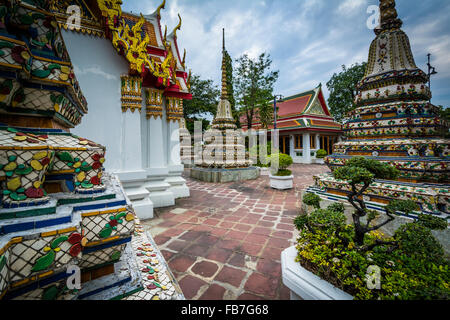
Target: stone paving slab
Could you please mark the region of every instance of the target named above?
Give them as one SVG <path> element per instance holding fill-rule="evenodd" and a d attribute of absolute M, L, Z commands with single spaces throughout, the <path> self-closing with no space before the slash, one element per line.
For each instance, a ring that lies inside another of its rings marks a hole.
<path fill-rule="evenodd" d="M 201 300 L 254 300 L 258 299 L 275 300 L 286 300 L 290 298 L 288 289 L 282 284 L 280 255 L 282 251 L 294 244 L 298 234 L 293 225 L 293 219 L 299 214 L 301 206 L 300 198 L 301 192 L 313 183 L 313 175 L 328 172 L 328 167 L 321 165 L 297 165 L 292 166 L 294 177 L 294 189 L 285 191 L 270 189 L 268 176 L 262 176 L 256 180 L 221 184 L 205 183 L 189 178 L 189 168 L 184 175 L 191 192 L 191 198 L 177 200 L 176 206 L 167 208 L 157 209 L 155 213 L 156 219 L 142 222 L 143 226 L 151 233 L 183 291 L 186 299 Z"/>

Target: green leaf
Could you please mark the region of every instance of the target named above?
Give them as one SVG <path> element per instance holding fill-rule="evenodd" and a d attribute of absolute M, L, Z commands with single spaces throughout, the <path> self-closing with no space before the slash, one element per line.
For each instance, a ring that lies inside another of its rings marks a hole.
<path fill-rule="evenodd" d="M 128 214 L 125 210 L 124 212 L 122 212 L 116 215 L 115 218 L 117 220 L 118 220 L 124 217 Z"/>
<path fill-rule="evenodd" d="M 36 272 L 46 270 L 53 262 L 56 256 L 56 253 L 52 250 L 51 250 L 44 256 L 38 259 L 32 269 L 32 272 Z"/>
<path fill-rule="evenodd" d="M 33 168 L 31 167 L 27 167 L 23 168 L 17 169 L 15 171 L 16 174 L 21 175 L 26 175 L 30 174 L 33 170 Z"/>
<path fill-rule="evenodd" d="M 52 249 L 54 249 L 58 248 L 60 244 L 68 240 L 68 237 L 67 236 L 63 236 L 61 237 L 60 237 L 52 241 L 51 246 Z"/>
<path fill-rule="evenodd" d="M 4 41 L 0 41 L 0 48 L 13 48 L 14 46 L 15 45 L 10 42 Z"/>
<path fill-rule="evenodd" d="M 121 256 L 121 252 L 119 251 L 115 251 L 110 257 L 112 261 L 119 260 Z"/>
<path fill-rule="evenodd" d="M 74 160 L 70 153 L 66 152 L 60 152 L 56 154 L 56 155 L 58 159 L 64 162 L 69 162 L 73 163 L 74 161 Z"/>
<path fill-rule="evenodd" d="M 55 285 L 46 289 L 42 295 L 42 300 L 52 301 L 56 299 L 59 293 L 59 291 L 56 285 Z"/>
<path fill-rule="evenodd" d="M 99 237 L 103 239 L 107 238 L 108 237 L 112 234 L 113 229 L 111 227 L 107 227 L 105 228 L 100 232 Z"/>
<path fill-rule="evenodd" d="M 23 201 L 27 199 L 27 196 L 25 195 L 20 195 L 15 192 L 14 192 L 9 195 L 11 199 L 13 199 L 15 201 Z"/>
<path fill-rule="evenodd" d="M 40 78 L 46 78 L 50 75 L 51 71 L 52 70 L 33 70 L 32 73 L 33 76 Z"/>

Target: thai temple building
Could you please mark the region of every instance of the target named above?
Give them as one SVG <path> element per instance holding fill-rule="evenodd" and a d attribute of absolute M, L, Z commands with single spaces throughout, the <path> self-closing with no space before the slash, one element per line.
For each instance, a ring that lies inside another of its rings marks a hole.
<path fill-rule="evenodd" d="M 113 38 L 122 54 L 130 43 L 117 38 L 125 22 L 120 10 L 119 1 L 103 2 L 95 9 L 84 7 L 83 19 L 91 12 L 98 13 L 97 22 L 87 34 L 62 34 L 51 2 L 34 0 L 21 1 L 9 0 L 0 4 L 0 280 L 0 299 L 36 300 L 111 299 L 183 299 L 183 295 L 152 238 L 145 233 L 118 178 L 104 169 L 109 157 L 105 157 L 106 147 L 84 136 L 89 132 L 97 132 L 98 136 L 114 135 L 118 146 L 125 137 L 117 134 L 128 130 L 143 129 L 138 125 L 149 119 L 140 117 L 140 96 L 134 94 L 142 90 L 150 94 L 149 105 L 162 98 L 164 89 L 184 75 L 173 72 L 166 67 L 178 61 L 168 60 L 162 69 L 155 63 L 151 64 L 156 70 L 164 70 L 166 76 L 154 81 L 162 81 L 160 89 L 151 89 L 152 76 L 143 79 L 139 72 L 148 72 L 142 59 L 133 60 L 131 67 L 119 54 L 115 57 L 107 51 L 106 42 Z M 79 83 L 77 76 L 88 72 L 89 65 L 80 65 L 78 70 L 71 59 L 73 52 L 81 54 L 81 49 L 87 52 L 86 58 L 94 61 L 102 55 L 105 62 L 116 61 L 108 67 L 113 69 L 109 74 L 118 81 L 114 91 L 107 91 L 109 83 L 95 79 L 96 83 Z M 90 130 L 72 129 L 78 126 L 88 111 L 87 100 L 82 91 L 86 87 L 95 108 L 102 108 L 103 114 L 97 113 L 96 125 Z M 119 105 L 108 100 L 110 94 L 120 94 L 121 82 L 123 87 L 123 125 L 131 129 L 115 128 L 111 115 Z M 178 119 L 184 82 L 181 86 L 170 89 L 177 98 L 170 97 L 166 113 L 170 119 Z M 130 168 L 138 168 L 133 155 L 126 154 L 124 159 L 114 159 L 116 146 L 110 145 L 112 166 L 130 162 Z M 65 45 L 73 41 L 83 47 L 72 51 Z M 166 169 L 167 179 L 178 177 L 172 169 Z M 133 32 L 137 34 L 144 23 L 140 20 Z M 177 127 L 177 122 L 166 123 L 166 128 Z M 173 43 L 176 38 L 174 33 L 165 44 Z M 141 138 L 140 131 L 133 131 L 137 139 Z M 141 141 L 137 140 L 133 148 L 141 147 Z M 147 108 L 146 112 L 162 112 Z M 106 100 L 101 105 L 100 96 Z M 91 4 L 95 1 L 79 2 Z"/>
<path fill-rule="evenodd" d="M 221 99 L 218 105 L 216 115 L 212 123 L 212 129 L 205 132 L 203 140 L 204 142 L 202 157 L 198 156 L 194 157 L 195 163 L 195 167 L 191 169 L 191 178 L 209 182 L 225 182 L 249 180 L 255 179 L 259 177 L 259 169 L 251 166 L 252 162 L 249 160 L 245 150 L 243 135 L 237 129 L 236 122 L 232 114 L 231 105 L 228 99 L 227 84 L 226 56 L 225 41 L 225 32 L 223 38 L 222 81 Z M 193 153 L 198 153 L 195 147 Z"/>
<path fill-rule="evenodd" d="M 317 88 L 285 98 L 281 102 L 277 102 L 277 128 L 279 131 L 279 148 L 282 153 L 290 155 L 293 159 L 294 163 L 302 163 L 309 164 L 323 161 L 317 159 L 316 154 L 320 149 L 325 150 L 328 154 L 332 153 L 333 147 L 340 139 L 342 132 L 342 125 L 334 121 L 324 98 L 321 83 Z M 257 111 L 252 122 L 252 130 L 259 130 L 263 129 L 260 122 Z M 248 124 L 246 116 L 242 115 L 240 121 L 244 130 L 248 130 Z M 269 132 L 275 128 L 273 124 L 266 128 Z"/>
<path fill-rule="evenodd" d="M 327 158 L 326 162 L 332 170 L 342 165 L 353 156 L 362 156 L 391 164 L 400 170 L 401 175 L 398 181 L 378 181 L 371 186 L 363 197 L 370 204 L 368 208 L 380 210 L 392 199 L 412 200 L 419 203 L 423 212 L 437 215 L 445 218 L 449 217 L 450 192 L 449 187 L 449 162 L 450 140 L 441 138 L 448 129 L 448 123 L 444 123 L 439 117 L 439 109 L 430 103 L 431 93 L 427 85 L 428 76 L 416 66 L 407 35 L 401 29 L 402 21 L 398 18 L 394 0 L 380 0 L 381 24 L 375 31 L 376 37 L 370 47 L 367 70 L 365 75 L 358 85 L 359 94 L 356 98 L 357 109 L 350 113 L 344 129 L 347 140 L 336 144 L 334 148 L 334 154 Z M 345 182 L 336 180 L 329 174 L 315 177 L 315 186 L 309 190 L 331 200 L 345 199 L 349 187 Z"/>
<path fill-rule="evenodd" d="M 73 132 L 77 134 L 85 134 L 108 148 L 109 160 L 105 165 L 106 169 L 117 174 L 140 219 L 152 218 L 154 208 L 174 205 L 176 199 L 190 196 L 186 182 L 181 176 L 184 169 L 180 159 L 179 123 L 183 116 L 183 99 L 192 99 L 189 89 L 189 75 L 186 71 L 185 64 L 186 51 L 181 56 L 177 41 L 177 31 L 181 29 L 182 20 L 169 35 L 166 27 L 161 29 L 161 12 L 165 5 L 165 0 L 155 10 L 153 14 L 143 16 L 121 11 L 121 1 L 115 0 L 83 1 L 79 0 L 53 1 L 51 9 L 56 16 L 77 74 L 80 86 L 90 106 L 90 112 Z M 72 4 L 81 8 L 81 19 L 79 27 L 70 25 L 71 13 L 68 9 Z"/>

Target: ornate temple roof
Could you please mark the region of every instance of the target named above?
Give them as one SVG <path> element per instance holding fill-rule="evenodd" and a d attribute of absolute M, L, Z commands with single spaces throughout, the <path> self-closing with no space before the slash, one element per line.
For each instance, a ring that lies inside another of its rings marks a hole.
<path fill-rule="evenodd" d="M 314 89 L 310 90 L 291 96 L 284 98 L 282 102 L 277 102 L 278 111 L 277 116 L 277 128 L 281 130 L 310 129 L 341 130 L 341 124 L 334 122 L 323 95 L 322 86 L 320 85 Z M 256 113 L 253 125 L 254 129 L 260 128 L 260 125 L 257 112 Z M 246 117 L 244 114 L 240 119 L 244 128 L 246 128 Z M 273 125 L 268 127 L 273 130 Z M 272 102 L 270 106 L 274 106 Z"/>
<path fill-rule="evenodd" d="M 123 12 L 121 8 L 122 1 L 118 0 L 65 0 L 61 1 L 53 1 L 51 7 L 61 27 L 88 35 L 110 38 L 115 49 L 126 58 L 130 65 L 130 74 L 134 75 L 138 74 L 142 77 L 144 87 L 157 87 L 165 90 L 166 96 L 184 99 L 191 99 L 190 88 L 190 75 L 186 72 L 185 63 L 186 50 L 181 57 L 177 41 L 176 31 L 181 29 L 181 16 L 180 21 L 171 34 L 167 36 L 167 25 L 163 34 L 161 27 L 161 10 L 165 8 L 166 1 L 164 0 L 152 14 L 146 15 Z M 78 6 L 81 10 L 81 24 L 79 28 L 74 28 L 67 24 L 68 18 L 70 22 L 70 14 L 67 9 L 72 5 Z"/>

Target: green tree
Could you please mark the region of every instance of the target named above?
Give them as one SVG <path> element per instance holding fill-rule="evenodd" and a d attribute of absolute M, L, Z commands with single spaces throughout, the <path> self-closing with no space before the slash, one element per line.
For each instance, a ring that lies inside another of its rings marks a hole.
<path fill-rule="evenodd" d="M 263 53 L 258 58 L 254 60 L 250 58 L 245 54 L 236 60 L 238 65 L 236 70 L 235 81 L 236 96 L 240 107 L 239 111 L 246 116 L 247 125 L 250 129 L 257 114 L 263 124 L 270 121 L 267 118 L 270 113 L 266 109 L 271 108 L 269 103 L 273 98 L 273 87 L 279 76 L 279 71 L 274 71 L 270 70 L 272 61 L 267 53 Z M 260 108 L 258 113 L 258 108 Z"/>
<path fill-rule="evenodd" d="M 334 73 L 331 79 L 327 83 L 327 87 L 330 93 L 328 103 L 331 113 L 338 122 L 342 121 L 348 113 L 356 108 L 354 101 L 357 94 L 356 85 L 364 76 L 367 63 L 364 62 L 361 64 L 356 63 L 347 69 L 345 65 L 342 66 L 343 71 L 338 74 Z"/>
<path fill-rule="evenodd" d="M 186 100 L 184 103 L 184 116 L 186 120 L 186 127 L 192 134 L 194 130 L 194 121 L 202 121 L 205 129 L 209 126 L 210 122 L 205 118 L 209 116 L 215 116 L 217 105 L 219 101 L 220 91 L 212 80 L 203 80 L 197 75 L 192 75 L 191 80 L 191 86 L 190 90 L 193 97 L 190 101 Z"/>

